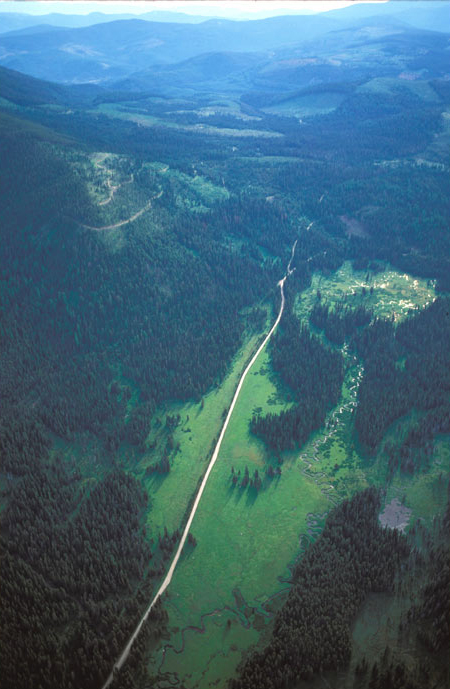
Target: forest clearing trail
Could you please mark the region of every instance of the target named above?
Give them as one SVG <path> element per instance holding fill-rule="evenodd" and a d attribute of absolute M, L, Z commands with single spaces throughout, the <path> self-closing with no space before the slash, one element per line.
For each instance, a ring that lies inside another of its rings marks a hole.
<path fill-rule="evenodd" d="M 161 197 L 163 193 L 162 189 L 158 194 L 153 197 L 145 206 L 129 218 L 114 224 L 109 225 L 100 227 L 96 227 L 87 225 L 83 223 L 79 224 L 86 229 L 94 231 L 103 231 L 108 230 L 115 229 L 128 224 L 134 221 L 139 217 L 151 207 L 152 201 Z"/>
<path fill-rule="evenodd" d="M 120 669 L 128 657 L 132 646 L 148 616 L 155 604 L 169 586 L 180 557 L 203 493 L 209 477 L 218 457 L 221 445 L 238 398 L 244 382 L 247 375 L 279 324 L 283 313 L 285 304 L 284 285 L 288 276 L 292 274 L 291 266 L 298 240 L 295 240 L 291 252 L 291 256 L 284 276 L 276 285 L 280 287 L 281 303 L 278 315 L 270 330 L 247 365 L 241 376 L 228 411 L 212 456 L 204 475 L 179 544 L 171 565 L 163 581 L 120 656 L 103 686 L 102 689 L 107 689 L 113 679 L 114 671 Z"/>
<path fill-rule="evenodd" d="M 108 198 L 98 203 L 99 206 L 103 206 L 108 204 L 112 201 L 115 194 L 123 185 L 133 183 L 134 179 L 134 175 L 135 174 L 131 173 L 130 179 L 123 182 L 119 184 L 115 185 L 112 184 L 109 176 L 107 180 L 107 184 L 109 189 L 109 194 Z M 99 165 L 102 169 L 107 169 Z"/>
<path fill-rule="evenodd" d="M 134 182 L 134 174 L 131 172 L 130 179 L 116 185 L 112 185 L 111 178 L 113 174 L 111 169 L 102 164 L 108 156 L 108 154 L 101 154 L 94 162 L 95 167 L 104 171 L 107 177 L 106 183 L 107 183 L 109 194 L 108 198 L 97 203 L 100 207 L 108 204 L 112 201 L 115 194 L 124 184 L 128 184 Z"/>

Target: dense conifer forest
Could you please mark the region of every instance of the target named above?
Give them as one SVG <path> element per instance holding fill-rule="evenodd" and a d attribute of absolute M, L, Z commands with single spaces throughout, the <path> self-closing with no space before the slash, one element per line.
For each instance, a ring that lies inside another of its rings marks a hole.
<path fill-rule="evenodd" d="M 281 328 L 275 337 L 271 346 L 273 368 L 279 375 L 282 381 L 292 392 L 295 402 L 294 406 L 278 415 L 254 416 L 251 422 L 251 432 L 262 437 L 269 446 L 278 453 L 283 450 L 292 449 L 296 444 L 300 446 L 306 441 L 310 433 L 323 425 L 327 411 L 337 403 L 340 395 L 343 378 L 343 364 L 341 355 L 324 346 L 317 337 L 311 335 L 305 326 L 301 326 L 293 313 L 287 310 L 280 324 Z"/>
<path fill-rule="evenodd" d="M 417 656 L 413 667 L 397 656 L 388 644 L 382 655 L 370 664 L 365 654 L 354 668 L 354 686 L 364 689 L 416 689 L 437 686 L 433 666 L 439 658 L 444 659 L 449 640 L 450 621 L 449 596 L 450 577 L 449 546 L 450 504 L 432 534 L 419 523 L 413 527 L 409 539 L 397 531 L 382 529 L 376 521 L 380 496 L 372 489 L 368 489 L 333 510 L 328 517 L 321 536 L 307 551 L 293 572 L 292 585 L 286 601 L 275 618 L 271 639 L 265 648 L 250 655 L 240 669 L 239 679 L 230 681 L 230 687 L 295 687 L 298 681 L 309 682 L 317 672 L 323 677 L 330 669 L 343 669 L 349 664 L 352 644 L 349 624 L 367 594 L 388 591 L 394 596 L 400 597 L 408 592 L 410 583 L 419 572 L 422 585 L 404 620 L 400 620 L 397 635 L 408 634 L 409 643 L 414 639 Z M 444 681 L 449 672 L 438 661 L 438 682 Z"/>
<path fill-rule="evenodd" d="M 450 334 L 449 299 L 440 298 L 417 315 L 412 315 L 396 327 L 388 322 L 375 322 L 355 338 L 354 345 L 365 361 L 365 374 L 359 392 L 359 401 L 355 418 L 355 428 L 361 440 L 373 452 L 391 422 L 413 409 L 423 413 L 400 448 L 401 462 L 407 464 L 413 446 L 423 446 L 430 442 L 435 433 L 448 433 L 450 429 L 449 422 L 450 362 L 448 345 Z"/>
<path fill-rule="evenodd" d="M 390 424 L 413 409 L 422 413 L 400 448 L 392 449 L 391 470 L 395 470 L 399 461 L 410 470 L 414 470 L 413 448 L 429 446 L 435 433 L 449 433 L 450 355 L 449 351 L 450 331 L 449 301 L 447 297 L 441 297 L 417 314 L 411 313 L 407 319 L 397 325 L 391 320 L 376 318 L 371 320 L 371 315 L 362 307 L 350 310 L 342 304 L 333 309 L 318 301 L 312 310 L 310 318 L 312 324 L 322 330 L 329 341 L 341 345 L 346 339 L 351 349 L 360 356 L 364 364 L 364 376 L 358 392 L 358 402 L 355 418 L 355 429 L 361 443 L 372 453 L 376 450 Z"/>
<path fill-rule="evenodd" d="M 140 609 L 140 604 L 149 591 L 152 562 L 151 550 L 143 532 L 141 520 L 147 497 L 135 480 L 122 471 L 113 472 L 92 489 L 80 489 L 80 477 L 76 471 L 69 473 L 61 463 L 54 463 L 49 467 L 36 465 L 12 490 L 8 507 L 2 516 L 2 602 L 2 682 L 5 687 L 97 687 L 105 676 L 125 642 Z"/>

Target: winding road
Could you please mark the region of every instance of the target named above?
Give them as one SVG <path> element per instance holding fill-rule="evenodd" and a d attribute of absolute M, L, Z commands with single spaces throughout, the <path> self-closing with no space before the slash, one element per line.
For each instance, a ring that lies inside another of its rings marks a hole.
<path fill-rule="evenodd" d="M 161 191 L 152 198 L 145 206 L 130 217 L 122 221 L 110 225 L 99 227 L 90 226 L 82 223 L 79 224 L 86 229 L 94 231 L 101 231 L 115 229 L 128 224 L 134 221 L 150 208 L 152 204 L 152 201 L 161 197 L 163 193 L 162 189 Z"/>
<path fill-rule="evenodd" d="M 281 299 L 280 309 L 276 319 L 270 330 L 246 367 L 239 381 L 213 453 L 197 494 L 175 555 L 168 571 L 163 581 L 153 599 L 149 605 L 103 686 L 102 689 L 107 689 L 113 679 L 114 671 L 120 669 L 129 655 L 132 645 L 139 634 L 151 611 L 157 601 L 168 588 L 179 560 L 199 504 L 209 477 L 218 457 L 221 445 L 234 409 L 246 377 L 257 359 L 276 329 L 280 322 L 285 307 L 284 285 L 287 277 L 293 273 L 291 267 L 298 239 L 292 246 L 291 255 L 285 275 L 276 285 L 280 287 Z"/>
<path fill-rule="evenodd" d="M 107 177 L 106 181 L 109 192 L 109 196 L 105 200 L 97 202 L 99 206 L 103 206 L 109 204 L 112 200 L 115 194 L 124 184 L 128 184 L 134 182 L 134 174 L 131 172 L 130 179 L 116 185 L 111 184 L 111 178 L 114 172 L 109 168 L 102 164 L 108 156 L 108 154 L 104 153 L 101 154 L 97 154 L 97 160 L 94 160 L 94 164 L 96 168 L 104 171 Z"/>
<path fill-rule="evenodd" d="M 99 206 L 103 206 L 108 204 L 112 201 L 115 194 L 124 184 L 128 184 L 133 183 L 134 179 L 133 173 L 131 173 L 130 179 L 117 185 L 113 185 L 109 176 L 107 180 L 107 185 L 109 190 L 109 194 L 108 198 L 98 203 Z M 106 170 L 103 166 L 99 165 L 97 166 Z"/>

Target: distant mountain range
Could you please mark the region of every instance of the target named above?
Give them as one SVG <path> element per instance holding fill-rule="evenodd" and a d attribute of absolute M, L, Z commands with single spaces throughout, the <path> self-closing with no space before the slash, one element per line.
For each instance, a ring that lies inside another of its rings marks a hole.
<path fill-rule="evenodd" d="M 32 32 L 35 27 L 43 25 L 56 27 L 79 28 L 112 21 L 134 19 L 138 18 L 145 21 L 194 24 L 218 18 L 219 11 L 204 6 L 201 15 L 184 12 L 162 11 L 156 10 L 139 14 L 133 13 L 123 13 L 111 14 L 100 12 L 93 12 L 86 14 L 71 14 L 53 13 L 38 15 L 15 12 L 0 12 L 0 34 L 16 31 Z M 356 3 L 348 7 L 321 13 L 328 16 L 349 19 L 365 18 L 374 14 L 381 16 L 396 16 L 416 27 L 434 30 L 441 30 L 450 24 L 450 12 L 447 0 L 426 0 L 426 8 L 422 2 L 403 0 L 391 0 L 382 4 Z M 242 21 L 247 20 L 259 20 L 278 15 L 276 9 L 260 11 L 246 12 L 242 10 L 235 12 L 235 16 L 226 18 Z M 292 15 L 309 15 L 317 13 L 308 9 L 296 10 L 292 9 Z"/>
<path fill-rule="evenodd" d="M 227 51 L 204 53 L 173 64 L 157 65 L 135 72 L 124 78 L 98 84 L 62 84 L 40 79 L 0 66 L 0 97 L 17 106 L 34 107 L 48 104 L 72 109 L 95 108 L 110 103 L 116 115 L 131 117 L 140 112 L 148 114 L 155 107 L 162 118 L 190 111 L 191 120 L 185 120 L 186 124 L 198 122 L 197 110 L 212 103 L 211 111 L 217 114 L 217 98 L 233 102 L 247 114 L 260 116 L 264 112 L 297 116 L 331 111 L 357 94 L 369 93 L 408 99 L 412 108 L 415 101 L 440 102 L 449 82 L 448 36 L 439 33 L 378 24 L 376 33 L 372 24 L 361 23 L 359 29 L 332 31 L 318 41 L 261 52 L 235 52 Z M 165 103 L 148 108 L 155 96 Z"/>
<path fill-rule="evenodd" d="M 26 37 L 35 50 L 35 73 L 44 72 L 47 79 L 41 80 L 14 69 L 0 68 L 0 96 L 19 105 L 51 104 L 72 107 L 96 106 L 103 102 L 115 103 L 139 100 L 144 96 L 160 96 L 171 99 L 223 95 L 257 108 L 271 108 L 282 104 L 288 115 L 296 111 L 290 107 L 297 98 L 323 102 L 327 100 L 335 106 L 356 89 L 375 79 L 395 79 L 398 88 L 429 97 L 418 85 L 434 79 L 450 79 L 448 58 L 449 36 L 440 32 L 420 31 L 394 20 L 368 18 L 356 20 L 351 28 L 329 31 L 311 40 L 268 49 L 239 52 L 233 48 L 240 44 L 239 31 L 243 31 L 243 24 L 214 21 L 195 26 L 162 24 L 154 25 L 137 20 L 115 22 L 85 29 L 56 30 L 49 34 L 33 34 Z M 205 51 L 174 63 L 152 64 L 148 55 L 189 54 L 193 46 L 186 41 L 187 33 L 196 31 L 201 27 L 208 29 L 201 34 Z M 274 24 L 282 25 L 286 18 L 261 22 L 264 31 L 248 34 L 252 40 L 246 46 L 267 45 Z M 110 75 L 105 80 L 93 79 L 94 83 L 84 83 L 54 78 L 78 73 L 78 81 L 83 82 L 81 75 L 97 75 L 102 69 Z M 53 39 L 53 47 L 48 50 L 54 55 L 59 51 L 63 59 L 46 59 L 44 37 Z M 220 24 L 229 39 L 227 49 L 220 50 L 225 40 L 219 41 Z M 111 62 L 108 71 L 98 55 L 106 52 Z M 75 42 L 74 35 L 82 32 L 84 44 Z M 305 21 L 317 21 L 318 17 L 304 17 Z M 158 28 L 159 43 L 155 37 L 154 26 Z M 208 50 L 214 42 L 216 37 L 216 50 Z M 291 20 L 291 32 L 295 36 L 295 27 Z M 253 22 L 251 27 L 258 27 L 259 22 Z M 180 40 L 176 47 L 175 35 Z M 73 42 L 66 41 L 69 34 Z"/>
<path fill-rule="evenodd" d="M 336 20 L 321 16 L 283 17 L 252 22 L 236 22 L 225 20 L 213 20 L 194 25 L 147 22 L 139 19 L 115 21 L 77 29 L 53 29 L 49 31 L 0 37 L 0 64 L 37 77 L 68 83 L 88 81 L 109 81 L 156 64 L 175 63 L 201 54 L 215 51 L 252 52 L 274 49 L 281 45 L 297 44 L 306 38 L 318 37 L 340 25 Z"/>
<path fill-rule="evenodd" d="M 211 19 L 211 17 L 166 11 L 153 11 L 137 15 L 133 13 L 123 13 L 111 14 L 96 12 L 85 14 L 69 14 L 53 13 L 38 15 L 32 15 L 24 13 L 0 12 L 0 34 L 4 34 L 19 31 L 32 33 L 35 28 L 40 26 L 51 27 L 79 28 L 113 21 L 133 19 L 137 18 L 148 21 L 195 24 Z"/>
<path fill-rule="evenodd" d="M 338 10 L 313 15 L 281 16 L 267 19 L 241 22 L 222 19 L 210 19 L 166 13 L 156 15 L 161 21 L 147 21 L 157 13 L 142 14 L 139 19 L 112 15 L 95 14 L 70 16 L 51 14 L 28 18 L 32 25 L 24 28 L 18 25 L 27 20 L 25 15 L 0 15 L 1 27 L 16 25 L 14 32 L 0 35 L 0 64 L 35 77 L 61 83 L 91 83 L 106 84 L 129 78 L 132 74 L 153 71 L 155 83 L 160 83 L 165 74 L 175 84 L 185 77 L 165 67 L 210 53 L 271 53 L 285 49 L 286 59 L 291 59 L 293 50 L 297 60 L 305 51 L 313 57 L 315 45 L 323 46 L 323 40 L 339 43 L 336 32 L 345 30 L 355 32 L 372 30 L 373 38 L 416 26 L 429 30 L 450 30 L 447 2 L 412 3 L 408 2 L 390 2 L 382 5 L 359 4 Z M 195 84 L 198 69 L 183 63 L 182 70 L 191 74 Z M 51 25 L 64 22 L 69 23 L 85 23 L 89 26 L 65 27 Z M 239 64 L 231 67 L 232 73 L 246 68 L 239 57 Z M 252 68 L 260 60 L 261 56 L 250 60 Z M 187 17 L 200 23 L 192 24 L 183 23 Z M 216 78 L 209 68 L 211 78 Z M 221 68 L 219 79 L 224 76 Z M 173 22 L 164 21 L 173 17 Z M 266 60 L 273 58 L 268 54 Z"/>
<path fill-rule="evenodd" d="M 146 91 L 172 97 L 176 90 L 190 89 L 194 92 L 227 92 L 235 95 L 254 91 L 277 94 L 284 94 L 307 88 L 317 91 L 330 84 L 341 83 L 361 83 L 374 77 L 399 77 L 405 80 L 445 78 L 450 72 L 446 58 L 448 46 L 448 36 L 435 32 L 424 32 L 386 25 L 382 26 L 362 25 L 352 30 L 330 32 L 322 38 L 295 46 L 283 47 L 272 51 L 247 53 L 215 52 L 202 54 L 176 64 L 166 65 L 157 65 L 135 73 L 110 85 L 121 91 Z"/>

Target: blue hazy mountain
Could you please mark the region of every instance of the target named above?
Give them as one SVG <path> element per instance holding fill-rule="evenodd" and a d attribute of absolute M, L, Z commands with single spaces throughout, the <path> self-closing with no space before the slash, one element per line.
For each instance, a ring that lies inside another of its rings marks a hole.
<path fill-rule="evenodd" d="M 295 46 L 283 47 L 272 51 L 247 53 L 217 52 L 206 53 L 172 65 L 157 65 L 141 70 L 115 82 L 109 86 L 120 91 L 157 93 L 167 96 L 204 92 L 214 93 L 225 92 L 239 96 L 253 93 L 264 94 L 263 102 L 274 102 L 271 94 L 277 99 L 280 94 L 283 100 L 292 98 L 299 90 L 312 89 L 315 93 L 327 91 L 329 84 L 335 93 L 337 83 L 339 93 L 348 93 L 352 88 L 374 78 L 400 78 L 399 85 L 406 83 L 404 74 L 411 72 L 422 79 L 444 78 L 447 72 L 447 54 L 448 36 L 439 32 L 420 31 L 396 24 L 365 26 L 363 22 L 358 28 L 330 32 L 322 38 Z M 345 51 L 345 59 L 338 57 Z"/>
<path fill-rule="evenodd" d="M 448 32 L 450 28 L 450 4 L 444 0 L 427 0 L 426 4 L 407 0 L 390 0 L 389 2 L 377 4 L 367 3 L 356 3 L 341 9 L 325 12 L 325 16 L 343 21 L 351 21 L 361 19 L 365 20 L 374 16 L 399 20 L 417 28 Z"/>
<path fill-rule="evenodd" d="M 63 82 L 102 81 L 123 76 L 155 64 L 174 63 L 205 53 L 220 51 L 237 52 L 263 51 L 317 37 L 340 26 L 336 20 L 319 16 L 283 16 L 265 20 L 248 22 L 237 22 L 226 20 L 212 20 L 196 25 L 147 22 L 140 19 L 122 20 L 76 29 L 59 29 L 27 35 L 0 36 L 0 63 L 5 66 L 40 78 Z"/>
<path fill-rule="evenodd" d="M 143 93 L 173 97 L 201 94 L 227 93 L 251 103 L 269 105 L 297 97 L 300 92 L 328 93 L 330 85 L 333 93 L 347 94 L 357 86 L 374 78 L 400 78 L 399 84 L 405 87 L 405 75 L 411 73 L 415 79 L 426 80 L 445 77 L 447 73 L 447 54 L 448 36 L 440 32 L 418 31 L 395 19 L 371 18 L 356 20 L 353 27 L 330 31 L 314 39 L 267 50 L 254 51 L 212 50 L 172 63 L 147 65 L 141 54 L 145 47 L 144 42 L 148 25 L 139 21 L 116 23 L 102 26 L 103 51 L 113 52 L 112 43 L 119 23 L 122 30 L 122 44 L 128 46 L 131 54 L 108 65 L 98 62 L 99 47 L 93 42 L 100 27 L 91 27 L 90 45 L 70 42 L 60 43 L 63 36 L 73 36 L 72 29 L 56 30 L 52 34 L 58 50 L 67 55 L 67 59 L 52 65 L 41 51 L 42 60 L 36 52 L 35 71 L 51 72 L 54 76 L 41 81 L 15 69 L 5 68 L 0 71 L 0 95 L 19 104 L 40 102 L 71 105 L 91 102 L 95 99 L 116 100 L 133 100 L 134 94 Z M 165 27 L 166 37 L 174 34 L 173 25 L 159 25 L 161 37 Z M 212 21 L 203 46 L 210 47 L 209 39 L 217 24 Z M 37 34 L 26 38 L 38 45 L 47 34 Z M 65 84 L 54 82 L 73 81 L 67 77 L 76 73 L 79 83 Z M 135 38 L 140 31 L 141 43 Z M 186 28 L 178 24 L 181 33 Z M 88 84 L 92 79 L 100 83 Z M 101 72 L 105 79 L 97 78 Z"/>
<path fill-rule="evenodd" d="M 20 106 L 33 106 L 46 104 L 82 107 L 89 104 L 94 100 L 105 93 L 104 89 L 93 84 L 73 85 L 63 85 L 35 78 L 7 68 L 0 67 L 0 97 Z"/>
<path fill-rule="evenodd" d="M 416 3 L 404 2 L 390 2 L 383 4 L 359 4 L 330 12 L 312 15 L 280 16 L 262 20 L 240 21 L 194 17 L 199 23 L 182 23 L 189 15 L 182 16 L 171 13 L 147 13 L 139 18 L 95 13 L 83 16 L 45 15 L 26 19 L 23 15 L 3 15 L 15 23 L 8 26 L 16 32 L 0 35 L 0 64 L 38 78 L 65 83 L 110 82 L 159 65 L 176 64 L 203 54 L 223 52 L 236 52 L 243 53 L 272 51 L 307 44 L 318 50 L 322 45 L 321 41 L 333 31 L 371 27 L 374 39 L 393 29 L 420 25 L 426 29 L 443 31 L 449 28 L 447 3 L 430 2 L 426 8 Z M 29 19 L 32 25 L 27 28 L 18 25 Z M 64 21 L 75 26 L 50 26 Z M 2 21 L 3 31 L 9 22 Z M 147 21 L 155 17 L 160 21 Z M 367 31 L 364 40 L 369 37 Z"/>
<path fill-rule="evenodd" d="M 51 27 L 80 28 L 102 23 L 107 23 L 112 21 L 132 19 L 138 18 L 145 21 L 179 23 L 194 24 L 210 20 L 211 16 L 194 15 L 181 12 L 161 11 L 152 11 L 138 14 L 132 13 L 117 13 L 111 14 L 96 12 L 83 15 L 79 14 L 68 14 L 54 13 L 38 15 L 32 15 L 24 13 L 0 12 L 0 34 L 5 34 L 14 31 L 32 32 L 33 27 L 44 25 Z"/>

